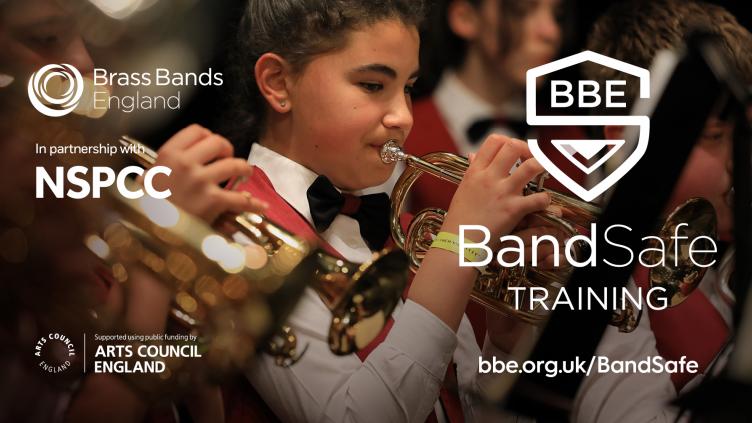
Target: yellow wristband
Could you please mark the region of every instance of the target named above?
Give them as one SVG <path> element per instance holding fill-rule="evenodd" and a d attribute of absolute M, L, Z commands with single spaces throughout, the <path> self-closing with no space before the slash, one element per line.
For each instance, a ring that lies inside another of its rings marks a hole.
<path fill-rule="evenodd" d="M 460 247 L 459 236 L 455 234 L 447 232 L 439 232 L 431 244 L 431 248 L 437 248 L 452 252 L 460 256 Z M 464 248 L 464 255 L 466 262 L 473 263 L 483 262 L 487 256 L 486 250 L 479 248 Z M 465 240 L 464 244 L 473 244 L 472 241 Z"/>

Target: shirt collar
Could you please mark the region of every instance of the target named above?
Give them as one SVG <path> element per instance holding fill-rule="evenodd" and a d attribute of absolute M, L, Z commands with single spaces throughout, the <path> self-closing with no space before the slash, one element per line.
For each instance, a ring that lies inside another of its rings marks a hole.
<path fill-rule="evenodd" d="M 466 132 L 469 127 L 476 121 L 493 115 L 494 111 L 493 107 L 482 99 L 477 96 L 465 87 L 453 71 L 447 71 L 442 76 L 435 90 L 434 95 L 435 102 L 451 134 L 455 140 L 461 140 L 468 143 Z"/>
<path fill-rule="evenodd" d="M 307 219 L 309 223 L 313 224 L 307 196 L 307 190 L 319 175 L 304 166 L 272 150 L 255 142 L 252 146 L 248 162 L 262 170 L 269 179 L 275 191 L 300 214 Z"/>
<path fill-rule="evenodd" d="M 510 118 L 525 119 L 525 113 L 524 105 L 517 102 L 506 103 L 496 107 L 479 97 L 464 85 L 453 70 L 444 72 L 434 92 L 435 103 L 445 122 L 451 134 L 455 140 L 461 140 L 463 144 L 469 143 L 467 136 L 467 131 L 471 125 L 479 120 L 491 118 L 495 116 L 504 116 Z"/>

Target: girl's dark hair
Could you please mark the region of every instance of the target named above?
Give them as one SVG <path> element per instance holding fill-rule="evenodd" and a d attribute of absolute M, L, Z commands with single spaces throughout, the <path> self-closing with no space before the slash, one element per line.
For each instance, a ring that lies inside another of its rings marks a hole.
<path fill-rule="evenodd" d="M 235 145 L 238 153 L 246 152 L 250 146 L 262 133 L 267 108 L 265 101 L 258 89 L 254 76 L 254 67 L 260 56 L 268 52 L 274 52 L 287 60 L 295 71 L 300 71 L 316 55 L 337 50 L 344 47 L 347 40 L 348 33 L 386 19 L 397 19 L 408 25 L 419 27 L 423 18 L 425 6 L 423 0 L 248 0 L 238 27 L 236 45 L 230 59 L 230 74 L 235 85 L 232 89 L 230 114 L 226 132 Z"/>
<path fill-rule="evenodd" d="M 720 6 L 700 1 L 672 0 L 634 0 L 614 4 L 596 21 L 588 40 L 587 49 L 645 68 L 649 68 L 659 50 L 674 49 L 681 45 L 691 33 L 698 30 L 715 36 L 730 60 L 731 64 L 747 83 L 752 83 L 752 33 L 742 26 L 732 14 Z M 584 76 L 603 85 L 608 80 L 626 80 L 626 102 L 628 107 L 632 106 L 638 97 L 639 82 L 636 77 L 611 68 L 586 62 L 583 66 Z M 602 106 L 593 110 L 593 114 L 613 114 L 617 111 Z"/>
<path fill-rule="evenodd" d="M 422 74 L 415 91 L 415 97 L 419 97 L 430 93 L 438 82 L 443 71 L 448 68 L 455 69 L 462 65 L 466 58 L 468 43 L 453 32 L 449 25 L 448 18 L 448 9 L 453 0 L 437 0 L 436 4 L 432 7 L 428 17 L 425 32 L 421 34 L 421 68 Z M 498 31 L 499 55 L 503 58 L 516 48 L 522 40 L 522 24 L 525 17 L 536 5 L 536 0 L 498 0 L 499 14 Z M 571 31 L 570 24 L 573 20 L 570 16 L 560 16 L 560 23 L 563 29 L 564 41 L 568 39 Z M 480 8 L 486 0 L 465 0 L 476 8 Z M 568 10 L 563 3 L 560 9 L 562 14 L 566 14 Z"/>

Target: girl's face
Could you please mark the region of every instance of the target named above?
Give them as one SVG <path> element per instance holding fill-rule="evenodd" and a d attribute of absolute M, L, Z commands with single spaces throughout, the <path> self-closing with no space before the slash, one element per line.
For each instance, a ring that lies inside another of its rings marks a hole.
<path fill-rule="evenodd" d="M 54 63 L 67 63 L 73 65 L 84 75 L 92 73 L 94 65 L 82 38 L 75 24 L 72 14 L 63 6 L 63 2 L 52 0 L 10 0 L 0 8 L 0 51 L 4 51 L 0 61 L 0 72 L 8 72 L 25 76 L 43 65 Z"/>
<path fill-rule="evenodd" d="M 339 50 L 317 56 L 295 77 L 289 94 L 291 102 L 290 123 L 292 144 L 288 155 L 294 160 L 319 174 L 327 176 L 336 186 L 346 190 L 355 190 L 378 185 L 387 180 L 395 166 L 383 164 L 380 158 L 380 147 L 390 139 L 397 140 L 402 145 L 413 124 L 410 92 L 417 76 L 418 66 L 419 35 L 415 27 L 406 25 L 397 19 L 382 21 L 349 34 L 346 46 Z"/>
<path fill-rule="evenodd" d="M 499 58 L 499 14 L 505 12 L 499 8 L 499 0 L 484 0 L 479 7 L 479 23 L 477 45 L 488 64 L 490 70 L 496 74 L 500 73 L 507 81 L 524 90 L 527 70 L 552 61 L 560 48 L 562 36 L 561 29 L 558 19 L 560 0 L 519 0 L 527 3 L 523 6 L 525 13 L 519 26 L 519 41 L 506 56 Z"/>
<path fill-rule="evenodd" d="M 717 214 L 719 238 L 723 240 L 730 240 L 732 236 L 733 223 L 732 216 L 731 198 L 729 191 L 732 185 L 732 128 L 731 124 L 711 118 L 706 125 L 704 132 L 692 151 L 685 166 L 669 203 L 669 211 L 678 206 L 691 197 L 702 197 L 711 202 Z"/>

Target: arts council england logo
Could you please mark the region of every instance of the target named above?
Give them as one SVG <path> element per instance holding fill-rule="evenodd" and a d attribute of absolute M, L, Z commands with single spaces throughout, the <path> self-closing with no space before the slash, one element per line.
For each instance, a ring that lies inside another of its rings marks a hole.
<path fill-rule="evenodd" d="M 647 149 L 649 137 L 650 120 L 648 116 L 640 115 L 629 115 L 626 103 L 613 100 L 626 97 L 619 87 L 627 85 L 625 80 L 607 81 L 604 87 L 600 87 L 596 81 L 586 80 L 579 81 L 577 95 L 569 81 L 551 81 L 551 110 L 559 109 L 577 104 L 581 109 L 598 107 L 602 100 L 607 108 L 622 108 L 625 113 L 605 116 L 538 115 L 536 78 L 588 61 L 612 68 L 624 73 L 632 75 L 639 79 L 639 97 L 645 99 L 650 97 L 650 74 L 648 70 L 590 51 L 585 51 L 529 70 L 526 77 L 527 121 L 530 126 L 603 126 L 607 125 L 639 127 L 639 137 L 633 151 L 609 174 L 590 188 L 585 188 L 559 168 L 542 150 L 537 139 L 529 139 L 528 144 L 533 155 L 549 173 L 567 188 L 585 201 L 592 201 L 620 180 L 642 157 Z M 562 155 L 588 176 L 600 168 L 626 144 L 625 139 L 554 139 L 550 142 Z M 574 154 L 578 154 L 586 160 L 595 162 L 585 164 L 576 158 Z M 600 88 L 606 92 L 599 94 Z"/>
<path fill-rule="evenodd" d="M 52 332 L 45 336 L 40 337 L 35 346 L 34 356 L 39 359 L 38 364 L 39 368 L 48 373 L 58 373 L 70 368 L 76 354 L 76 350 L 70 338 L 65 335 L 56 332 Z"/>
<path fill-rule="evenodd" d="M 82 75 L 76 68 L 68 64 L 50 64 L 43 67 L 31 75 L 28 84 L 28 95 L 33 106 L 42 114 L 52 117 L 60 117 L 69 114 L 77 105 L 83 93 L 84 87 Z M 61 87 L 66 87 L 61 90 L 51 90 L 51 82 L 54 78 L 59 78 L 63 81 Z"/>

